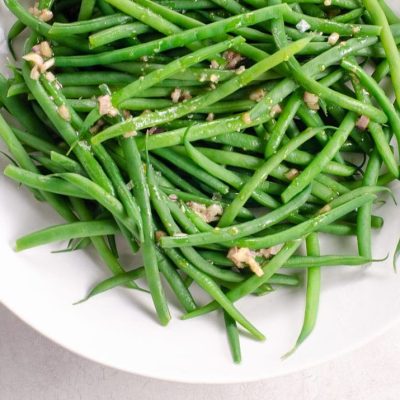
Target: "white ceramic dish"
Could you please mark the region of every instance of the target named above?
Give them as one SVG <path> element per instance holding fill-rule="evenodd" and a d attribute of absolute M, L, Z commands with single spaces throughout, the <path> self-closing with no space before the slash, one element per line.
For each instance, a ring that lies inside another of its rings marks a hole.
<path fill-rule="evenodd" d="M 291 348 L 299 331 L 303 314 L 304 298 L 302 290 L 281 290 L 264 297 L 247 299 L 239 303 L 239 307 L 252 322 L 267 334 L 267 341 L 262 344 L 243 336 L 243 363 L 239 366 L 232 364 L 220 315 L 216 313 L 209 316 L 181 322 L 179 309 L 172 307 L 173 319 L 168 328 L 162 328 L 154 321 L 150 299 L 146 294 L 128 292 L 123 289 L 114 290 L 79 306 L 72 306 L 73 302 L 83 297 L 91 286 L 106 276 L 96 258 L 86 252 L 51 254 L 51 250 L 60 249 L 59 245 L 46 246 L 20 253 L 13 252 L 13 242 L 20 235 L 52 224 L 61 222 L 48 207 L 35 201 L 29 193 L 0 175 L 0 300 L 24 321 L 52 340 L 82 356 L 106 365 L 141 375 L 172 381 L 199 383 L 235 383 L 262 379 L 295 371 L 331 358 L 365 343 L 385 329 L 400 317 L 400 276 L 393 273 L 391 259 L 366 268 L 332 268 L 323 271 L 323 288 L 318 325 L 312 337 L 289 359 L 282 361 L 280 357 Z M 383 257 L 393 250 L 400 235 L 399 210 L 390 201 L 376 212 L 385 218 L 385 226 L 374 240 L 374 254 L 376 258 Z M 345 253 L 354 250 L 354 241 L 341 239 L 324 241 L 322 250 L 326 253 Z M 1 26 L 6 30 L 13 20 L 1 4 L 0 15 Z M 7 160 L 0 157 L 0 169 L 4 170 Z M 400 199 L 400 184 L 395 184 L 394 191 Z M 392 2 L 400 13 L 400 6 L 396 0 Z"/>

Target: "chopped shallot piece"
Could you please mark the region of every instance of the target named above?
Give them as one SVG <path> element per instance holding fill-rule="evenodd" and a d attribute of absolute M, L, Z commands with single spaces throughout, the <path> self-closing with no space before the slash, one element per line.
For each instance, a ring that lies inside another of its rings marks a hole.
<path fill-rule="evenodd" d="M 195 202 L 189 202 L 188 205 L 191 209 L 207 223 L 212 222 L 218 220 L 220 215 L 222 215 L 223 211 L 223 207 L 217 204 L 213 204 L 207 207 L 206 205 Z"/>
<path fill-rule="evenodd" d="M 212 69 L 218 69 L 219 67 L 219 63 L 215 60 L 211 60 L 210 67 Z"/>
<path fill-rule="evenodd" d="M 248 248 L 244 248 L 232 247 L 227 254 L 227 258 L 231 260 L 238 268 L 243 268 L 247 265 L 253 273 L 254 273 L 258 276 L 262 276 L 264 273 L 260 265 L 255 259 L 256 253 L 252 251 Z"/>
<path fill-rule="evenodd" d="M 303 96 L 304 101 L 309 109 L 316 111 L 319 110 L 319 97 L 315 94 L 308 92 L 304 92 L 304 98 Z"/>
<path fill-rule="evenodd" d="M 155 238 L 157 242 L 163 237 L 167 235 L 166 234 L 164 231 L 158 230 L 155 233 Z"/>
<path fill-rule="evenodd" d="M 61 117 L 63 119 L 66 121 L 70 121 L 71 117 L 70 113 L 66 105 L 62 104 L 64 105 L 59 106 L 57 112 L 58 110 L 58 113 Z"/>
<path fill-rule="evenodd" d="M 362 114 L 358 120 L 357 119 L 356 126 L 357 128 L 362 131 L 365 131 L 368 127 L 370 120 L 367 116 L 363 115 Z"/>
<path fill-rule="evenodd" d="M 31 7 L 28 9 L 29 13 L 41 20 L 41 21 L 46 22 L 50 21 L 53 17 L 53 14 L 51 10 L 47 9 L 39 9 L 39 3 L 36 2 L 33 7 Z"/>
<path fill-rule="evenodd" d="M 235 73 L 238 75 L 242 74 L 246 69 L 246 68 L 245 66 L 241 66 L 237 69 L 236 69 Z"/>
<path fill-rule="evenodd" d="M 243 57 L 239 54 L 233 51 L 229 50 L 223 53 L 224 60 L 225 59 L 227 62 L 227 69 L 235 69 L 237 65 L 240 61 L 244 60 L 244 57 Z"/>
<path fill-rule="evenodd" d="M 100 115 L 107 115 L 113 117 L 114 117 L 118 114 L 118 110 L 112 106 L 111 100 L 111 96 L 109 95 L 105 95 L 103 96 L 99 96 L 98 99 L 99 107 L 99 111 Z"/>
<path fill-rule="evenodd" d="M 272 247 L 259 250 L 258 254 L 264 257 L 265 258 L 269 258 L 272 256 L 276 255 L 280 250 L 282 246 L 280 245 L 275 245 L 277 246 L 272 246 Z"/>
<path fill-rule="evenodd" d="M 181 96 L 183 100 L 190 100 L 192 98 L 191 94 L 189 90 L 185 90 L 182 92 L 182 96 Z"/>
<path fill-rule="evenodd" d="M 258 102 L 262 100 L 265 96 L 265 90 L 261 88 L 258 88 L 250 93 L 249 98 L 250 100 Z"/>
<path fill-rule="evenodd" d="M 122 136 L 125 138 L 129 138 L 132 137 L 137 136 L 137 132 L 135 131 L 131 131 L 126 133 Z"/>
<path fill-rule="evenodd" d="M 270 113 L 271 117 L 275 117 L 276 115 L 281 113 L 282 111 L 282 109 L 280 105 L 279 104 L 275 104 L 271 109 Z"/>
<path fill-rule="evenodd" d="M 206 118 L 207 123 L 208 122 L 212 122 L 214 119 L 214 113 L 209 113 Z"/>
<path fill-rule="evenodd" d="M 30 78 L 33 80 L 38 80 L 40 76 L 40 74 L 39 69 L 37 65 L 36 65 L 31 69 Z"/>
<path fill-rule="evenodd" d="M 171 94 L 171 99 L 173 103 L 178 103 L 180 99 L 182 94 L 182 90 L 179 88 L 175 88 L 173 92 Z"/>
<path fill-rule="evenodd" d="M 39 65 L 40 70 L 42 73 L 45 72 L 53 66 L 54 66 L 55 62 L 55 59 L 53 58 L 51 58 L 47 60 L 40 66 Z"/>
<path fill-rule="evenodd" d="M 50 58 L 53 56 L 53 52 L 50 45 L 48 41 L 43 41 L 39 43 L 39 49 L 41 57 Z"/>
<path fill-rule="evenodd" d="M 287 179 L 291 181 L 292 180 L 298 176 L 299 175 L 299 171 L 297 169 L 293 168 L 289 170 L 285 175 Z"/>
<path fill-rule="evenodd" d="M 246 124 L 250 124 L 252 122 L 251 117 L 249 112 L 246 112 L 242 114 L 242 121 Z"/>
<path fill-rule="evenodd" d="M 332 46 L 336 44 L 340 38 L 340 36 L 337 32 L 333 32 L 328 38 L 328 44 L 332 45 Z"/>
<path fill-rule="evenodd" d="M 32 52 L 27 54 L 22 57 L 23 59 L 34 64 L 35 65 L 40 66 L 38 67 L 42 66 L 42 65 L 44 61 L 41 55 L 40 55 L 36 53 Z"/>

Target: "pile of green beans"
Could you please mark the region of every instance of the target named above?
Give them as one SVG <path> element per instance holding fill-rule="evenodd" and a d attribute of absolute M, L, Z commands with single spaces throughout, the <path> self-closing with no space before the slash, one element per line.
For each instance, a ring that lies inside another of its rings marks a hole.
<path fill-rule="evenodd" d="M 37 200 L 48 202 L 65 222 L 17 238 L 15 251 L 66 241 L 68 252 L 93 246 L 111 274 L 95 284 L 79 303 L 119 286 L 150 294 L 159 323 L 166 326 L 171 318 L 167 292 L 176 297 L 186 320 L 220 309 L 234 363 L 241 362 L 239 325 L 258 341 L 266 338 L 236 307 L 234 302 L 248 295 L 262 296 L 284 287 L 300 289 L 304 275 L 306 300 L 304 320 L 297 340 L 288 357 L 311 333 L 317 322 L 323 268 L 366 265 L 379 260 L 373 258 L 372 231 L 381 229 L 384 219 L 373 214 L 374 204 L 391 189 L 386 186 L 399 178 L 398 154 L 391 140 L 400 141 L 400 19 L 385 0 L 187 0 L 41 0 L 29 12 L 16 0 L 4 0 L 16 19 L 7 37 L 11 55 L 20 54 L 13 46 L 21 32 L 29 33 L 16 67 L 10 67 L 10 77 L 0 76 L 0 136 L 13 163 L 4 169 L 4 175 L 29 189 Z M 353 254 L 324 254 L 320 248 L 321 235 L 355 236 L 358 245 Z M 126 241 L 133 255 L 141 251 L 143 266 L 124 265 L 119 257 L 120 245 Z M 199 307 L 191 291 L 195 284 L 211 297 L 211 303 Z M 394 102 L 381 85 L 383 79 L 393 82 Z M 365 65 L 376 68 L 371 74 Z M 254 304 L 265 300 L 253 298 Z"/>

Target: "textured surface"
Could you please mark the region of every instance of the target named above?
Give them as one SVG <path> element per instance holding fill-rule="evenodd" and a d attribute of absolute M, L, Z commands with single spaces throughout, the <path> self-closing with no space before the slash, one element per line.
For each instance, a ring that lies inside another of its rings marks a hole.
<path fill-rule="evenodd" d="M 398 378 L 400 371 L 400 325 L 394 327 L 388 332 L 362 348 L 328 363 L 290 375 L 249 384 L 233 385 L 194 385 L 170 383 L 140 377 L 98 365 L 77 356 L 65 350 L 41 336 L 19 320 L 3 307 L 0 306 L 0 400 L 127 400 L 139 398 L 143 400 L 200 400 L 204 399 L 211 400 L 227 399 L 232 400 L 252 399 L 285 400 L 335 400 L 339 399 L 354 400 L 398 400 L 400 391 L 400 382 Z"/>

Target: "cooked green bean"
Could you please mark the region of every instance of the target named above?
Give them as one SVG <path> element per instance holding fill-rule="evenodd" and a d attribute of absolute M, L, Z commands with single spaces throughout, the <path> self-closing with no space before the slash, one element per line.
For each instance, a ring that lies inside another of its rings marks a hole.
<path fill-rule="evenodd" d="M 216 89 L 201 96 L 198 96 L 179 105 L 171 107 L 167 109 L 146 114 L 145 116 L 136 117 L 109 128 L 96 135 L 92 139 L 92 143 L 98 143 L 129 132 L 164 123 L 194 112 L 198 109 L 208 106 L 227 96 L 242 87 L 249 84 L 257 76 L 279 64 L 287 57 L 294 54 L 306 45 L 310 39 L 302 39 L 283 49 L 251 67 L 239 75 L 222 84 Z"/>
<path fill-rule="evenodd" d="M 261 284 L 268 282 L 269 278 L 274 275 L 298 248 L 301 243 L 300 239 L 297 241 L 292 241 L 285 244 L 282 248 L 263 268 L 263 275 L 259 277 L 255 275 L 252 276 L 243 282 L 239 284 L 233 289 L 226 294 L 227 298 L 232 301 L 236 301 L 248 294 L 253 293 Z M 215 310 L 219 307 L 216 302 L 211 302 L 211 303 L 181 317 L 185 319 L 196 317 Z"/>
<path fill-rule="evenodd" d="M 294 347 L 286 356 L 292 354 L 307 338 L 313 330 L 316 324 L 318 312 L 321 287 L 321 271 L 320 267 L 311 267 L 307 269 L 306 303 L 305 308 L 303 324 L 301 330 Z M 311 233 L 306 239 L 307 254 L 310 256 L 318 256 L 320 252 L 318 237 L 316 233 Z"/>
<path fill-rule="evenodd" d="M 287 218 L 292 213 L 305 203 L 311 191 L 308 189 L 295 198 L 290 202 L 263 216 L 247 222 L 223 228 L 216 228 L 209 232 L 201 233 L 179 237 L 162 237 L 160 242 L 162 247 L 168 247 L 195 246 L 214 243 L 219 243 L 233 240 L 248 236 L 261 231 L 268 227 L 278 223 Z"/>
<path fill-rule="evenodd" d="M 254 190 L 260 185 L 262 181 L 266 180 L 271 171 L 277 167 L 283 161 L 284 161 L 287 155 L 314 136 L 320 130 L 318 128 L 314 129 L 309 129 L 305 131 L 300 135 L 292 139 L 280 149 L 261 166 L 257 169 L 255 173 L 246 183 L 229 206 L 225 210 L 217 226 L 224 227 L 231 225 L 237 215 L 238 211 L 245 203 L 251 195 Z M 306 185 L 301 188 L 304 189 Z"/>
<path fill-rule="evenodd" d="M 385 51 L 391 74 L 393 87 L 396 97 L 397 105 L 400 106 L 400 55 L 397 49 L 397 46 L 392 34 L 388 21 L 382 8 L 377 0 L 364 0 L 363 2 L 372 19 L 377 25 L 381 27 L 381 31 L 380 36 L 382 45 Z"/>
<path fill-rule="evenodd" d="M 40 0 L 26 10 L 18 0 L 5 0 L 6 7 L 18 18 L 7 34 L 11 54 L 16 50 L 16 66 L 9 65 L 10 79 L 0 74 L 0 139 L 12 164 L 5 167 L 4 175 L 32 192 L 37 200 L 47 202 L 65 221 L 19 238 L 16 250 L 64 240 L 69 242 L 60 252 L 73 251 L 92 245 L 111 273 L 89 289 L 84 300 L 120 286 L 150 293 L 158 322 L 166 326 L 171 318 L 165 288 L 175 299 L 175 304 L 186 313 L 182 319 L 196 317 L 221 308 L 233 361 L 241 362 L 240 336 L 242 326 L 254 339 L 266 338 L 233 304 L 246 295 L 261 296 L 282 289 L 299 290 L 303 275 L 307 279 L 303 325 L 291 354 L 313 331 L 317 318 L 322 268 L 356 267 L 382 261 L 374 259 L 372 229 L 382 229 L 385 220 L 373 212 L 374 204 L 385 203 L 388 194 L 395 199 L 387 185 L 398 178 L 400 171 L 391 143 L 392 135 L 400 143 L 400 51 L 400 18 L 384 0 L 200 0 L 192 2 L 177 0 Z M 319 243 L 327 237 L 357 243 L 358 251 L 342 254 L 320 254 Z M 132 270 L 120 262 L 139 251 L 144 265 Z M 21 61 L 16 39 L 27 30 Z M 212 299 L 206 306 L 197 305 L 198 291 Z M 307 255 L 297 252 L 304 239 Z M 391 101 L 390 83 L 396 94 L 395 105 Z M 392 258 L 395 265 L 399 249 Z"/>
<path fill-rule="evenodd" d="M 114 276 L 104 280 L 95 285 L 89 292 L 86 297 L 79 301 L 74 303 L 75 305 L 80 304 L 99 294 L 103 293 L 116 287 L 122 286 L 127 284 L 132 281 L 144 276 L 144 268 L 142 267 L 137 268 L 137 269 L 123 273 L 115 275 Z"/>
<path fill-rule="evenodd" d="M 282 194 L 283 201 L 286 202 L 302 190 L 321 172 L 323 168 L 333 157 L 338 151 L 345 141 L 356 124 L 357 116 L 353 113 L 349 112 L 339 127 L 319 154 L 317 154 L 313 161 L 303 170 L 301 174 L 292 181 Z"/>
<path fill-rule="evenodd" d="M 114 222 L 109 220 L 95 220 L 97 221 L 83 222 L 75 222 L 68 224 L 57 225 L 52 227 L 46 228 L 22 237 L 16 241 L 16 251 L 20 251 L 45 244 L 53 242 L 85 237 L 110 235 L 118 232 L 118 228 Z"/>

